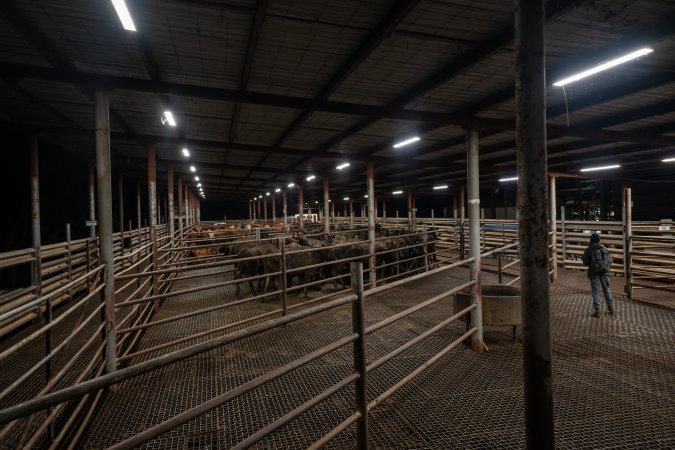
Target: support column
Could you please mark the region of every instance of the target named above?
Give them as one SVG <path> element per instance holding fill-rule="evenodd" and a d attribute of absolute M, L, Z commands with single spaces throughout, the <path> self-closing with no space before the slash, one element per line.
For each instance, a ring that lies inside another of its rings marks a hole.
<path fill-rule="evenodd" d="M 303 217 L 304 213 L 304 205 L 303 190 L 303 186 L 299 184 L 298 190 L 299 188 L 299 194 L 298 192 L 299 200 L 299 208 L 298 206 L 299 214 L 299 222 L 300 230 L 304 230 L 304 221 Z"/>
<path fill-rule="evenodd" d="M 552 263 L 550 281 L 554 283 L 557 278 L 557 207 L 556 184 L 556 176 L 550 176 L 550 230 L 551 234 L 550 241 L 550 254 L 552 259 Z"/>
<path fill-rule="evenodd" d="M 252 202 L 250 199 L 249 204 L 249 222 L 252 222 L 253 220 L 253 211 Z"/>
<path fill-rule="evenodd" d="M 173 167 L 169 165 L 168 172 L 168 206 L 169 228 L 171 247 L 174 247 L 175 222 L 174 211 L 174 192 L 173 171 Z"/>
<path fill-rule="evenodd" d="M 150 144 L 148 148 L 148 178 L 149 220 L 152 255 L 152 263 L 154 272 L 158 269 L 157 226 L 157 204 L 156 179 L 156 144 Z M 153 295 L 159 294 L 158 276 L 152 276 Z M 155 312 L 157 312 L 159 305 L 158 301 L 154 301 Z"/>
<path fill-rule="evenodd" d="M 482 352 L 484 346 L 483 339 L 482 305 L 481 278 L 480 235 L 479 155 L 478 142 L 478 131 L 474 128 L 468 128 L 467 133 L 467 174 L 469 219 L 469 257 L 476 259 L 470 263 L 470 279 L 477 282 L 471 289 L 471 302 L 477 306 L 471 313 L 471 326 L 478 328 L 471 338 L 472 349 L 477 352 Z"/>
<path fill-rule="evenodd" d="M 264 223 L 267 224 L 268 220 L 268 210 L 267 201 L 267 197 L 265 196 L 263 200 L 264 208 Z"/>
<path fill-rule="evenodd" d="M 515 0 L 515 49 L 516 123 L 519 229 L 521 270 L 522 328 L 526 431 L 526 444 L 528 449 L 554 449 L 554 429 L 551 360 L 550 313 L 550 282 L 548 274 L 548 227 L 546 214 L 547 198 L 546 111 L 544 14 L 544 0 Z"/>
<path fill-rule="evenodd" d="M 625 292 L 628 299 L 633 299 L 632 284 L 632 194 L 630 186 L 623 189 L 623 232 L 624 240 L 623 244 L 624 248 L 624 268 Z"/>
<path fill-rule="evenodd" d="M 288 204 L 287 199 L 287 193 L 285 189 L 283 192 L 283 214 L 284 228 L 286 232 L 288 228 L 287 218 L 288 214 L 287 209 Z"/>
<path fill-rule="evenodd" d="M 96 225 L 92 225 L 96 222 L 95 201 L 95 179 L 94 166 L 93 162 L 89 162 L 89 187 L 88 191 L 89 199 L 89 220 L 91 224 L 89 228 L 90 232 L 90 238 L 94 238 L 96 234 Z"/>
<path fill-rule="evenodd" d="M 183 179 L 182 175 L 179 175 L 177 185 L 178 209 L 178 214 L 179 236 L 179 240 L 182 247 L 183 239 L 183 228 L 184 224 L 183 217 L 184 212 L 182 191 L 183 193 Z"/>
<path fill-rule="evenodd" d="M 367 205 L 368 211 L 368 227 L 369 247 L 370 289 L 376 287 L 376 259 L 375 252 L 376 248 L 375 241 L 375 215 L 374 217 L 375 207 L 374 180 L 374 165 L 372 161 L 369 161 L 367 167 L 367 179 L 368 201 Z"/>
<path fill-rule="evenodd" d="M 408 192 L 408 221 L 409 229 L 412 229 L 412 192 Z"/>
<path fill-rule="evenodd" d="M 35 260 L 32 266 L 31 280 L 34 287 L 34 293 L 37 299 L 42 296 L 41 246 L 40 201 L 39 184 L 38 140 L 36 136 L 31 136 L 30 141 L 30 166 L 31 188 L 31 226 L 32 244 Z M 52 319 L 52 303 L 49 299 L 45 304 L 45 325 L 49 324 Z M 51 331 L 45 333 L 45 352 L 47 356 L 51 351 Z M 48 382 L 51 377 L 51 360 L 49 360 L 46 366 L 46 378 Z"/>
<path fill-rule="evenodd" d="M 565 268 L 566 266 L 566 229 L 565 210 L 565 206 L 562 204 L 560 208 L 561 212 L 561 243 L 562 251 L 561 255 L 562 259 L 562 267 Z"/>
<path fill-rule="evenodd" d="M 382 202 L 382 218 L 385 219 L 386 219 L 386 202 L 384 199 Z"/>
<path fill-rule="evenodd" d="M 273 193 L 272 196 L 272 223 L 274 224 L 276 221 L 276 193 Z"/>
<path fill-rule="evenodd" d="M 323 213 L 324 225 L 324 232 L 329 234 L 330 230 L 330 215 L 329 206 L 330 208 L 329 201 L 329 183 L 328 179 L 325 175 L 323 178 L 323 188 L 324 204 L 323 208 L 324 214 Z"/>
<path fill-rule="evenodd" d="M 191 215 L 189 197 L 189 189 L 187 185 L 185 185 L 184 188 L 184 192 L 183 194 L 185 198 L 185 224 L 186 228 L 190 226 L 192 222 L 191 219 Z"/>
<path fill-rule="evenodd" d="M 114 271 L 112 203 L 110 148 L 109 101 L 108 92 L 96 91 L 95 96 L 95 117 L 96 129 L 95 133 L 96 147 L 97 197 L 98 203 L 100 262 L 105 265 L 105 285 L 103 291 L 106 345 L 106 373 L 113 373 L 117 368 L 115 321 Z"/>
<path fill-rule="evenodd" d="M 350 197 L 349 204 L 350 224 L 349 226 L 351 230 L 352 229 L 354 228 L 354 214 L 353 205 L 353 201 Z"/>

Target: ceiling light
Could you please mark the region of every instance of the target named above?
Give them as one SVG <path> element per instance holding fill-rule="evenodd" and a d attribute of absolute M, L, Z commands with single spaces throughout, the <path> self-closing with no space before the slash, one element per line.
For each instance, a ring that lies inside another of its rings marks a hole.
<path fill-rule="evenodd" d="M 203 186 L 201 185 L 203 184 L 199 183 L 198 182 L 197 187 L 201 187 L 200 188 Z"/>
<path fill-rule="evenodd" d="M 189 157 L 190 155 L 189 150 L 187 148 L 183 148 L 182 151 L 182 152 L 185 157 Z"/>
<path fill-rule="evenodd" d="M 671 158 L 667 158 L 662 160 L 662 162 L 675 162 L 675 157 Z"/>
<path fill-rule="evenodd" d="M 276 188 L 274 192 L 277 193 L 281 191 L 281 189 L 280 188 Z"/>
<path fill-rule="evenodd" d="M 196 170 L 195 166 L 190 166 L 190 171 L 192 172 L 196 172 Z"/>
<path fill-rule="evenodd" d="M 497 181 L 502 182 L 517 181 L 518 179 L 517 175 L 516 177 L 512 177 L 502 178 Z"/>
<path fill-rule="evenodd" d="M 411 138 L 397 143 L 393 145 L 393 148 L 399 148 L 410 144 L 416 142 L 420 140 L 421 138 L 417 136 Z"/>
<path fill-rule="evenodd" d="M 318 204 L 320 202 L 316 201 L 315 200 L 315 204 Z"/>
<path fill-rule="evenodd" d="M 594 67 L 564 79 L 553 84 L 555 86 L 563 86 L 567 84 L 595 74 L 608 69 L 648 54 L 654 51 L 650 48 L 642 48 L 642 49 L 635 51 L 621 57 L 605 62 Z"/>
<path fill-rule="evenodd" d="M 296 185 L 293 183 L 289 183 L 287 187 L 290 188 L 294 187 Z"/>
<path fill-rule="evenodd" d="M 267 193 L 264 195 L 269 196 L 272 194 L 270 192 L 265 192 Z"/>
<path fill-rule="evenodd" d="M 125 30 L 132 31 L 137 31 L 134 24 L 124 0 L 112 0 L 112 3 Z"/>
<path fill-rule="evenodd" d="M 621 166 L 617 164 L 614 165 L 604 166 L 595 167 L 580 169 L 580 172 L 588 172 L 604 170 L 620 168 Z"/>
<path fill-rule="evenodd" d="M 200 180 L 199 176 L 195 176 L 194 179 L 196 181 L 200 181 Z"/>
<path fill-rule="evenodd" d="M 433 190 L 437 190 L 446 189 L 448 188 L 448 185 L 437 185 L 439 186 L 435 186 L 434 185 Z"/>
<path fill-rule="evenodd" d="M 364 198 L 368 198 L 368 195 L 364 195 Z"/>
<path fill-rule="evenodd" d="M 305 180 L 309 182 L 310 181 L 314 180 L 316 177 L 313 175 L 310 176 L 306 178 L 307 179 Z"/>
<path fill-rule="evenodd" d="M 396 195 L 401 194 L 404 192 L 401 190 L 396 190 L 398 191 L 393 191 L 392 194 Z"/>
<path fill-rule="evenodd" d="M 262 199 L 262 195 L 258 195 L 260 196 L 257 198 Z"/>
<path fill-rule="evenodd" d="M 336 167 L 339 170 L 343 170 L 345 168 L 350 166 L 350 163 L 346 162 L 348 163 L 345 163 L 341 164 Z"/>
<path fill-rule="evenodd" d="M 349 199 L 349 197 L 344 197 L 343 199 L 344 201 L 348 201 Z"/>
<path fill-rule="evenodd" d="M 166 121 L 170 126 L 175 127 L 176 125 L 176 123 L 174 118 L 172 112 L 167 110 L 167 111 L 164 112 L 163 125 Z"/>

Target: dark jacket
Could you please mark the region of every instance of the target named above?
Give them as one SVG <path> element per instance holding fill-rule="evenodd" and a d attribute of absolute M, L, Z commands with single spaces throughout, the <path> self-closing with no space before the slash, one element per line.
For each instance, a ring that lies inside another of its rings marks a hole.
<path fill-rule="evenodd" d="M 591 273 L 590 260 L 592 251 L 598 249 L 606 248 L 600 243 L 596 242 L 590 244 L 586 249 L 582 257 L 582 261 L 584 265 L 588 266 L 587 273 L 589 278 L 594 277 L 598 277 L 602 275 L 609 275 L 607 274 L 603 274 Z"/>

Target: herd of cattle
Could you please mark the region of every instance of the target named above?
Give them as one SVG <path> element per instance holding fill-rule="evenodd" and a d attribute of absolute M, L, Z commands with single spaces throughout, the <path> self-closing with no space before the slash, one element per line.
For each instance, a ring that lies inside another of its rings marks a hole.
<path fill-rule="evenodd" d="M 349 273 L 349 262 L 356 260 L 364 262 L 364 270 L 369 269 L 370 244 L 367 230 L 354 230 L 337 233 L 319 234 L 314 238 L 300 234 L 284 238 L 285 255 L 285 269 L 287 273 L 286 285 L 290 288 L 296 279 L 300 285 L 331 278 L 335 284 L 340 283 L 344 286 L 347 277 L 335 278 Z M 258 277 L 254 280 L 245 280 L 253 296 L 266 291 L 272 286 L 276 290 L 281 289 L 281 277 L 277 274 L 282 271 L 280 252 L 281 239 L 273 239 L 257 241 L 248 236 L 244 236 L 201 251 L 197 250 L 193 253 L 198 256 L 206 256 L 206 252 L 211 254 L 230 255 L 235 267 L 235 278 L 240 279 Z M 437 262 L 435 248 L 436 234 L 432 231 L 427 233 L 426 253 L 423 233 L 411 233 L 407 230 L 377 227 L 376 232 L 376 244 L 375 249 L 378 280 L 419 268 L 425 265 L 425 252 L 427 256 L 427 264 L 431 265 Z M 221 229 L 213 230 L 203 229 L 197 233 L 202 240 L 217 242 L 220 238 L 235 234 L 233 230 Z M 237 283 L 237 296 L 241 293 L 241 283 Z"/>

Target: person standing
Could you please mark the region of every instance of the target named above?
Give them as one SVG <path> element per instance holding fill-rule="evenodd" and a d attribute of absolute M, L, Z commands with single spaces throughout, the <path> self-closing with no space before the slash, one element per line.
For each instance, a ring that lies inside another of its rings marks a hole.
<path fill-rule="evenodd" d="M 614 315 L 613 301 L 610 289 L 609 281 L 609 277 L 612 259 L 607 248 L 600 243 L 600 238 L 599 234 L 595 233 L 590 236 L 590 244 L 586 249 L 582 258 L 584 265 L 588 266 L 588 274 L 591 284 L 594 311 L 591 317 L 600 318 L 600 290 L 602 289 L 607 305 L 608 311 L 610 315 Z"/>

